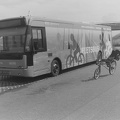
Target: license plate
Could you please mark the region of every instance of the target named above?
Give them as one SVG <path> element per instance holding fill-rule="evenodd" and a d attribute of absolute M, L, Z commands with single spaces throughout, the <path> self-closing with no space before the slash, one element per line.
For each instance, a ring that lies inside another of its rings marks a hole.
<path fill-rule="evenodd" d="M 5 70 L 0 70 L 0 75 L 9 75 L 9 71 Z"/>

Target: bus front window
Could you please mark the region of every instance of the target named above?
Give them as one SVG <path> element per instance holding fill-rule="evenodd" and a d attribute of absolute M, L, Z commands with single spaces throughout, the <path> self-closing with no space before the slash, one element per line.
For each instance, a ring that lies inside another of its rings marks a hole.
<path fill-rule="evenodd" d="M 3 37 L 1 35 L 0 40 L 0 51 L 4 50 L 3 49 Z"/>
<path fill-rule="evenodd" d="M 25 39 L 25 35 L 11 35 L 7 36 L 1 36 L 0 39 L 0 52 L 5 53 L 16 53 L 16 52 L 20 53 L 24 52 L 24 47 Z"/>

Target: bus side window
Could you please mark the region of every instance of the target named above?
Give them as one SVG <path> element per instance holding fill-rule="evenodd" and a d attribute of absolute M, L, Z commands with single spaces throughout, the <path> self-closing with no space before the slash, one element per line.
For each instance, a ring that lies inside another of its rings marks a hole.
<path fill-rule="evenodd" d="M 44 48 L 43 44 L 42 31 L 43 30 L 39 30 L 37 31 L 38 33 L 38 48 L 41 48 L 39 49 Z"/>
<path fill-rule="evenodd" d="M 37 38 L 38 40 L 37 35 L 37 30 L 36 29 L 32 29 L 33 42 L 34 49 L 37 50 L 38 48 L 37 47 L 37 43 L 38 42 Z"/>
<path fill-rule="evenodd" d="M 34 50 L 37 51 L 41 51 L 39 52 L 43 51 L 46 51 L 46 46 L 45 33 L 45 29 L 41 28 L 33 28 L 32 31 L 33 36 Z"/>

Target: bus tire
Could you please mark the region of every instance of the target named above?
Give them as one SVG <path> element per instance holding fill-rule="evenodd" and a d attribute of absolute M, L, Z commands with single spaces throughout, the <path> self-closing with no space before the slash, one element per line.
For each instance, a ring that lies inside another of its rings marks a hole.
<path fill-rule="evenodd" d="M 51 64 L 51 74 L 53 77 L 59 75 L 60 73 L 60 65 L 58 60 L 53 60 Z"/>

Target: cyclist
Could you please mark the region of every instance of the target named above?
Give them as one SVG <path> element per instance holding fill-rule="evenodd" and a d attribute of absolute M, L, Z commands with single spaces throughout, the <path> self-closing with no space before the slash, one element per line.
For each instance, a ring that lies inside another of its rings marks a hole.
<path fill-rule="evenodd" d="M 117 48 L 116 51 L 114 48 L 111 54 L 108 59 L 112 58 L 116 60 L 119 60 L 120 58 L 120 52 Z"/>
<path fill-rule="evenodd" d="M 74 52 L 74 57 L 76 62 L 78 62 L 77 58 L 77 54 L 80 53 L 80 48 L 78 44 L 75 39 L 73 34 L 71 34 L 70 38 L 72 42 L 72 44 L 70 46 L 70 53 L 71 55 L 73 50 Z M 81 58 L 81 60 L 82 60 L 82 59 Z"/>

